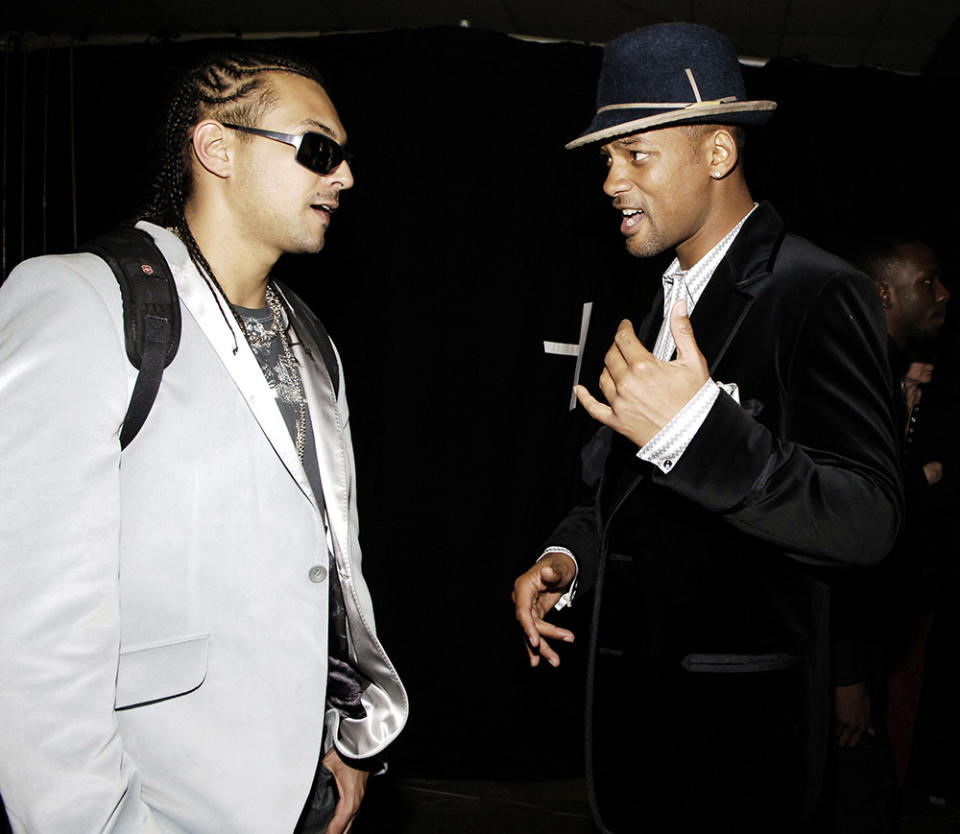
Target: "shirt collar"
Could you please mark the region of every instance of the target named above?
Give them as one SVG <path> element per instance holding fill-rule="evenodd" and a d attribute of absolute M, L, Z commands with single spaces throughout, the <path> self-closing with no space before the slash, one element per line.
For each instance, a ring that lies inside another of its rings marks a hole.
<path fill-rule="evenodd" d="M 752 207 L 728 234 L 713 247 L 696 263 L 687 270 L 681 270 L 678 259 L 675 257 L 664 273 L 662 279 L 664 291 L 664 318 L 667 319 L 673 303 L 681 297 L 686 297 L 688 305 L 688 315 L 692 313 L 694 307 L 701 296 L 716 268 L 727 252 L 746 221 L 759 204 L 755 203 Z"/>

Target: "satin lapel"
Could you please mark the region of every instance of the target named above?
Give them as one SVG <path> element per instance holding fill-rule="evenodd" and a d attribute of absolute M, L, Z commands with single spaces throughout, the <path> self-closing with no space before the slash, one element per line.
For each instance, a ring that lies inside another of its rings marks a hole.
<path fill-rule="evenodd" d="M 317 506 L 304 469 L 275 399 L 257 360 L 229 310 L 221 308 L 218 303 L 227 304 L 220 296 L 216 297 L 190 261 L 185 264 L 170 263 L 181 300 L 207 338 L 236 385 L 264 433 L 285 466 L 312 504 Z"/>
<path fill-rule="evenodd" d="M 753 295 L 748 291 L 739 289 L 729 261 L 726 257 L 717 267 L 695 308 L 691 317 L 691 323 L 698 346 L 706 358 L 712 374 L 729 346 L 753 302 Z"/>
<path fill-rule="evenodd" d="M 327 519 L 340 553 L 347 553 L 349 497 L 349 483 L 343 421 L 331 379 L 322 355 L 311 337 L 308 327 L 294 318 L 294 326 L 297 336 L 293 349 L 298 362 L 311 419 Z M 349 559 L 339 559 L 338 564 L 342 573 L 350 573 Z"/>
<path fill-rule="evenodd" d="M 770 278 L 772 266 L 785 233 L 782 219 L 768 203 L 761 203 L 749 217 L 724 258 L 717 267 L 695 308 L 691 317 L 691 322 L 698 345 L 708 362 L 711 375 L 715 371 L 745 318 L 753 302 L 758 286 Z M 737 380 L 721 380 L 728 383 Z"/>

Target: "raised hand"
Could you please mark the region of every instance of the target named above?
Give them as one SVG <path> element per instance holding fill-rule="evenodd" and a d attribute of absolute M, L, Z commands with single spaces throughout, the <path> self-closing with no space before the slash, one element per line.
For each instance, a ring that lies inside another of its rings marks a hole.
<path fill-rule="evenodd" d="M 594 398 L 584 386 L 578 385 L 575 390 L 578 399 L 590 416 L 642 446 L 654 437 L 683 407 L 697 392 L 709 378 L 708 364 L 698 348 L 687 312 L 686 300 L 682 299 L 673 305 L 670 316 L 670 327 L 677 349 L 677 357 L 669 363 L 659 360 L 639 342 L 630 320 L 623 320 L 620 324 L 613 344 L 606 354 L 604 370 L 600 378 L 599 386 L 609 406 Z"/>

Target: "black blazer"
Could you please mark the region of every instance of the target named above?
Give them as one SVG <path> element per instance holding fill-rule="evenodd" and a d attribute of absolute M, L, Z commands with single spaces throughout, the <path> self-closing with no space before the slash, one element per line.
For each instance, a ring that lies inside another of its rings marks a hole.
<path fill-rule="evenodd" d="M 636 447 L 604 428 L 593 443 L 606 460 L 597 496 L 571 513 L 548 540 L 572 550 L 580 565 L 579 594 L 595 586 L 587 703 L 588 782 L 596 816 L 603 830 L 630 830 L 632 815 L 661 807 L 666 825 L 679 791 L 721 790 L 743 796 L 769 775 L 766 796 L 781 777 L 790 785 L 764 825 L 783 824 L 777 813 L 800 818 L 816 805 L 830 730 L 828 566 L 874 565 L 883 559 L 894 543 L 902 513 L 894 414 L 886 357 L 885 320 L 873 282 L 843 261 L 786 232 L 773 207 L 762 203 L 747 220 L 692 313 L 691 323 L 714 380 L 738 384 L 740 405 L 722 392 L 687 451 L 667 475 L 636 458 Z M 662 292 L 638 331 L 650 348 L 662 321 Z M 782 759 L 753 774 L 750 762 L 783 753 Z M 684 710 L 705 711 L 713 714 L 691 723 Z M 724 774 L 719 780 L 703 776 L 712 766 Z M 626 750 L 634 751 L 629 768 L 623 765 Z M 625 774 L 643 774 L 639 785 Z M 728 737 L 720 730 L 733 720 Z"/>

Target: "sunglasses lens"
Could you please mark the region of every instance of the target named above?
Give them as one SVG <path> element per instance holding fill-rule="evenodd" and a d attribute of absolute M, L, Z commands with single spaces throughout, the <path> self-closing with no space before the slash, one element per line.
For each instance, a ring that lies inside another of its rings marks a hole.
<path fill-rule="evenodd" d="M 330 138 L 322 134 L 314 132 L 306 132 L 303 136 L 297 155 L 297 161 L 306 167 L 322 175 L 328 174 L 344 161 L 346 155 L 340 145 Z"/>

